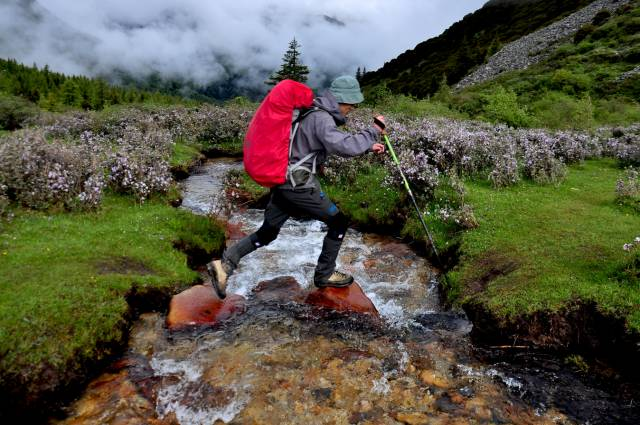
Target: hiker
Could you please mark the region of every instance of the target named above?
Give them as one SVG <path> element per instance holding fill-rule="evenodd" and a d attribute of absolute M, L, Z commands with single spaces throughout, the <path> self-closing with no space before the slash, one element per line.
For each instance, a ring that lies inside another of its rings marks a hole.
<path fill-rule="evenodd" d="M 335 270 L 335 262 L 348 226 L 348 219 L 324 193 L 315 174 L 316 168 L 322 164 L 330 153 L 349 158 L 371 151 L 380 154 L 385 151 L 384 145 L 378 142 L 379 136 L 384 133 L 384 117 L 375 117 L 382 125 L 374 124 L 369 128 L 354 134 L 350 134 L 337 129 L 346 123 L 346 118 L 364 99 L 357 80 L 350 76 L 342 76 L 335 79 L 327 91 L 313 101 L 313 108 L 302 117 L 291 147 L 286 183 L 271 188 L 270 198 L 264 214 L 264 222 L 256 232 L 242 239 L 224 251 L 222 257 L 207 264 L 207 269 L 219 298 L 225 298 L 228 279 L 237 267 L 241 258 L 276 239 L 282 226 L 289 217 L 309 216 L 327 224 L 328 228 L 314 274 L 314 284 L 318 287 L 345 287 L 353 283 L 353 277 L 345 273 Z"/>

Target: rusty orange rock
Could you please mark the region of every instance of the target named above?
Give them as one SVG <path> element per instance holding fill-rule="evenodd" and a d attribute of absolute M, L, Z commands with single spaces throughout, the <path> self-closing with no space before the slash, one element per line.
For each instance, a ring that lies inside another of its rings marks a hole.
<path fill-rule="evenodd" d="M 330 287 L 317 289 L 309 293 L 306 298 L 305 303 L 312 305 L 327 308 L 342 312 L 369 313 L 378 316 L 378 311 L 356 282 L 344 288 L 336 288 Z"/>
<path fill-rule="evenodd" d="M 227 319 L 234 314 L 245 310 L 245 300 L 242 296 L 230 294 L 223 300 L 218 298 L 211 286 L 200 285 L 196 285 L 178 294 L 172 298 L 166 323 L 169 328 L 173 330 L 195 325 L 212 325 L 218 323 Z"/>

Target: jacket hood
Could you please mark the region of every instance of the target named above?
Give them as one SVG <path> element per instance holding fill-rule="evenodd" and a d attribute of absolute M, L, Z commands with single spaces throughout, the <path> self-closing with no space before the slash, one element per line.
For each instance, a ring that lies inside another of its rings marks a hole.
<path fill-rule="evenodd" d="M 338 126 L 344 125 L 346 122 L 346 117 L 341 113 L 339 109 L 339 105 L 334 95 L 327 89 L 323 94 L 315 99 L 313 105 L 327 112 L 331 115 Z"/>

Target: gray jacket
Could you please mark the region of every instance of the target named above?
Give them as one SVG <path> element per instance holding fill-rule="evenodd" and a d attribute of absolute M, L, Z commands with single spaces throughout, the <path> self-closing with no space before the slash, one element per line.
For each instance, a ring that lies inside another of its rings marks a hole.
<path fill-rule="evenodd" d="M 360 132 L 352 134 L 341 131 L 337 127 L 346 124 L 346 118 L 340 112 L 338 103 L 331 92 L 327 91 L 322 95 L 314 100 L 314 106 L 318 109 L 308 114 L 301 121 L 291 148 L 291 153 L 289 165 L 295 164 L 310 153 L 316 153 L 316 167 L 321 165 L 325 162 L 328 155 L 333 154 L 345 157 L 350 157 L 360 155 L 370 150 L 373 144 L 377 142 L 380 132 L 373 126 Z M 310 187 L 315 185 L 313 177 L 307 183 L 295 181 L 300 185 L 295 187 Z M 313 158 L 309 158 L 302 165 L 310 170 L 313 166 Z M 287 189 L 291 187 L 292 182 L 288 181 L 279 187 Z"/>

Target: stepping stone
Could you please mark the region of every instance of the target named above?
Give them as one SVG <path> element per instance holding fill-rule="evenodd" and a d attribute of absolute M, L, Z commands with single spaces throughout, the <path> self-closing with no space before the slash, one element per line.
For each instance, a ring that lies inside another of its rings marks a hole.
<path fill-rule="evenodd" d="M 169 329 L 174 330 L 196 325 L 213 325 L 218 323 L 227 319 L 236 313 L 240 313 L 245 311 L 245 301 L 244 297 L 230 293 L 223 301 L 218 297 L 211 286 L 200 285 L 196 285 L 178 294 L 172 298 L 166 322 Z"/>
<path fill-rule="evenodd" d="M 259 282 L 252 291 L 254 299 L 263 302 L 287 302 L 291 301 L 298 302 L 304 302 L 304 297 L 303 290 L 297 281 L 292 276 L 283 276 L 268 280 Z"/>
<path fill-rule="evenodd" d="M 358 284 L 355 282 L 344 288 L 337 288 L 329 287 L 316 289 L 308 294 L 305 303 L 315 306 L 321 307 L 343 312 L 365 313 L 380 316 L 372 301 L 367 297 Z"/>

